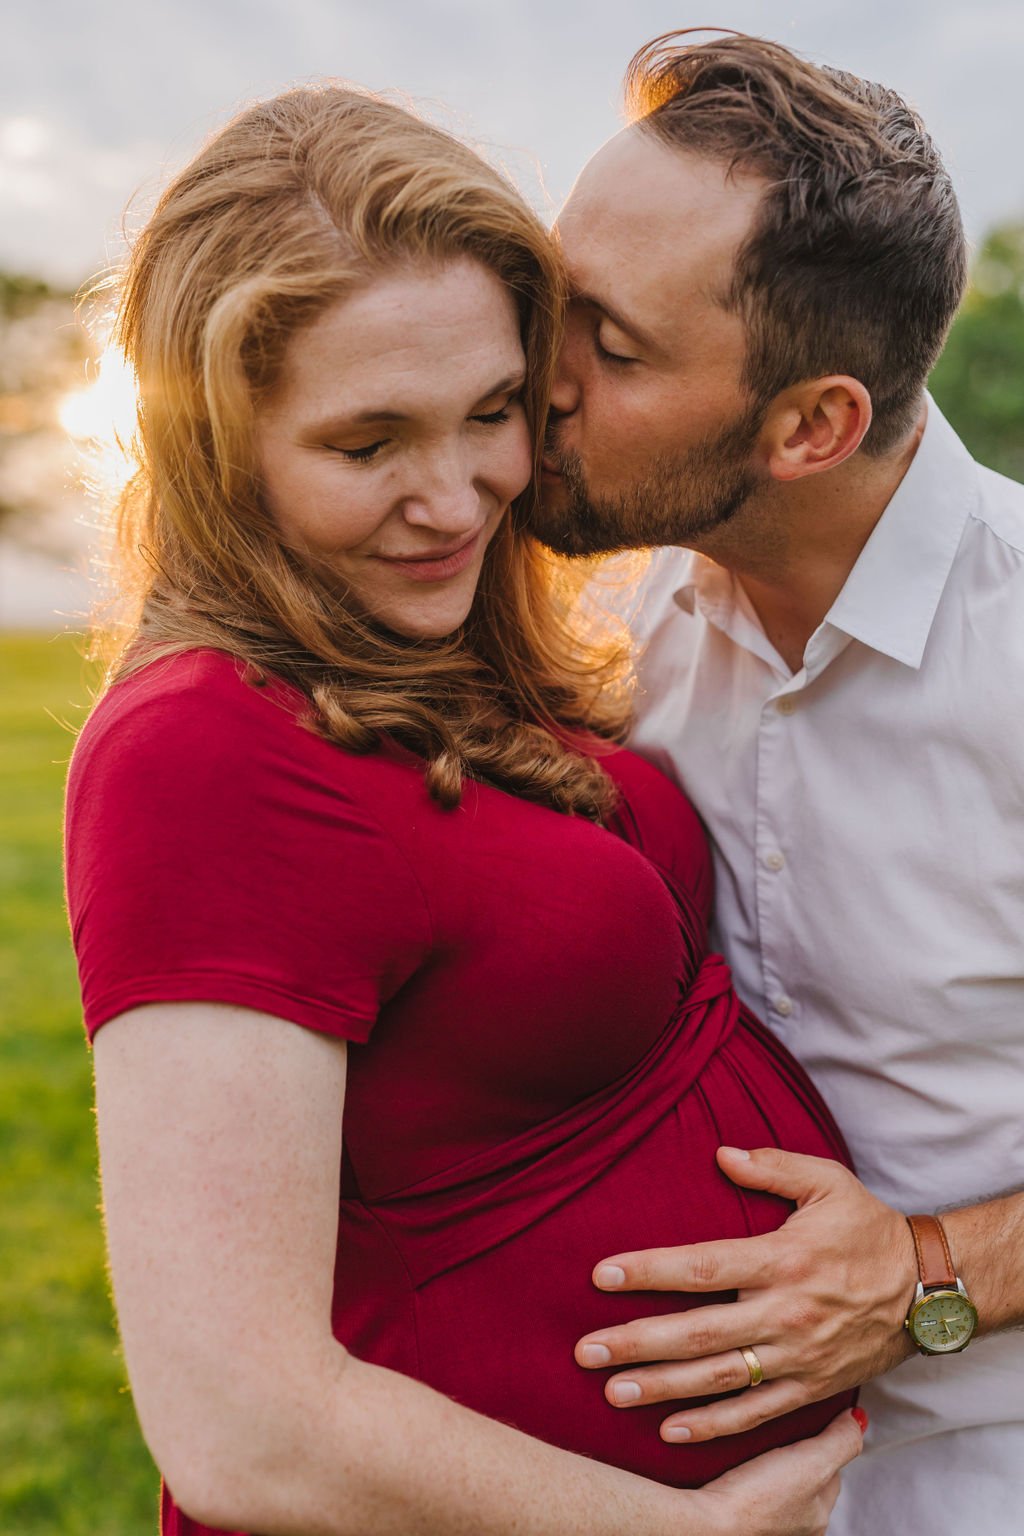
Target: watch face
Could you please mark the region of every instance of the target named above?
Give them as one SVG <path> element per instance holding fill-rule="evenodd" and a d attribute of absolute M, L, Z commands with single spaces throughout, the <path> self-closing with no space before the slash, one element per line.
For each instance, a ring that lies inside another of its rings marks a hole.
<path fill-rule="evenodd" d="M 914 1308 L 910 1326 L 911 1332 L 918 1345 L 929 1353 L 954 1352 L 964 1347 L 971 1337 L 977 1324 L 977 1314 L 973 1304 L 957 1291 L 943 1290 L 926 1295 Z"/>

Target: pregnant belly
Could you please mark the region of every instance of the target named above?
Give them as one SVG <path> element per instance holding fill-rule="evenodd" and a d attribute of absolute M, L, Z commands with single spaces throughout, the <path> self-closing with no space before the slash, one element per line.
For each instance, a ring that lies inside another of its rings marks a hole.
<path fill-rule="evenodd" d="M 383 1228 L 368 1213 L 342 1222 L 334 1331 L 357 1355 L 405 1371 L 465 1405 L 557 1445 L 671 1485 L 694 1488 L 756 1454 L 819 1431 L 853 1395 L 817 1404 L 738 1436 L 690 1446 L 666 1445 L 657 1428 L 675 1404 L 615 1410 L 603 1397 L 604 1372 L 582 1371 L 572 1354 L 581 1334 L 616 1323 L 731 1300 L 732 1296 L 604 1295 L 589 1280 L 595 1262 L 618 1251 L 764 1233 L 782 1224 L 790 1207 L 775 1197 L 739 1189 L 722 1176 L 713 1158 L 718 1144 L 777 1145 L 814 1155 L 846 1157 L 834 1127 L 805 1077 L 758 1024 L 744 1020 L 708 1062 L 694 1087 L 652 1126 L 624 1145 L 620 1139 L 605 1164 L 581 1187 L 571 1188 L 555 1208 L 498 1243 L 418 1284 L 410 1280 L 392 1243 L 382 1252 Z"/>

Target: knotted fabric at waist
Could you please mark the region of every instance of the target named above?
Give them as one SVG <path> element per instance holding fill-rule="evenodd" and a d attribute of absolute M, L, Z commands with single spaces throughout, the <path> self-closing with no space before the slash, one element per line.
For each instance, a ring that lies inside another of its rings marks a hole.
<path fill-rule="evenodd" d="M 413 1283 L 419 1285 L 489 1249 L 546 1216 L 585 1187 L 673 1109 L 735 1029 L 741 1013 L 727 965 L 719 955 L 708 955 L 678 1012 L 652 1046 L 626 1075 L 554 1118 L 389 1197 L 372 1201 L 372 1211 L 401 1253 Z"/>

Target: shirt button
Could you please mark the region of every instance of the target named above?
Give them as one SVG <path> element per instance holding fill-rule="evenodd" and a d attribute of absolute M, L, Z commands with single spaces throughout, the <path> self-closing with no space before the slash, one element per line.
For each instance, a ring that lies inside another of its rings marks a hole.
<path fill-rule="evenodd" d="M 776 700 L 776 708 L 779 713 L 785 715 L 789 715 L 793 713 L 796 707 L 796 703 L 793 695 L 785 695 Z"/>
<path fill-rule="evenodd" d="M 790 998 L 784 995 L 780 995 L 774 1000 L 773 1007 L 773 1011 L 777 1014 L 783 1017 L 787 1017 L 791 1015 L 793 1010 L 793 1004 Z"/>
<path fill-rule="evenodd" d="M 785 859 L 783 854 L 778 851 L 772 851 L 764 855 L 763 862 L 766 868 L 773 871 L 779 871 L 785 866 Z"/>

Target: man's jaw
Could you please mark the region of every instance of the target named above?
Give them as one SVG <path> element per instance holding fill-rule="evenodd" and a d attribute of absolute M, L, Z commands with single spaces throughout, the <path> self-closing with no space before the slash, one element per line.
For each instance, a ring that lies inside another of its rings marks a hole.
<path fill-rule="evenodd" d="M 587 558 L 670 545 L 698 548 L 733 520 L 757 490 L 758 475 L 735 449 L 730 458 L 728 441 L 724 438 L 704 444 L 681 460 L 664 459 L 653 462 L 645 478 L 615 495 L 597 496 L 590 489 L 579 453 L 565 451 L 551 455 L 559 471 L 542 480 L 540 500 L 529 522 L 530 532 L 563 557 Z"/>
<path fill-rule="evenodd" d="M 542 468 L 540 498 L 529 521 L 529 530 L 543 543 L 560 555 L 572 558 L 590 558 L 638 547 L 622 524 L 620 508 L 615 504 L 604 505 L 594 500 L 590 492 L 580 456 L 572 451 L 559 452 L 549 446 L 545 452 Z"/>

